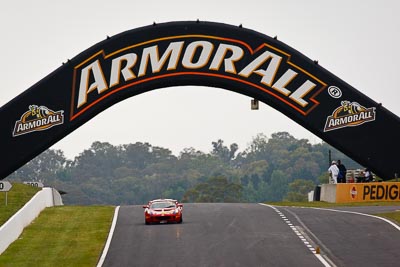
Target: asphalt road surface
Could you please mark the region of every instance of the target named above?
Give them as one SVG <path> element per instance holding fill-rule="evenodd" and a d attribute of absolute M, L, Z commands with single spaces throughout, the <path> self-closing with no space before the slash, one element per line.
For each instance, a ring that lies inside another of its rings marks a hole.
<path fill-rule="evenodd" d="M 395 207 L 354 207 L 331 209 L 289 208 L 279 208 L 282 212 L 288 215 L 288 218 L 295 221 L 297 226 L 309 235 L 312 240 L 317 243 L 321 248 L 322 253 L 328 258 L 337 266 L 377 266 L 381 267 L 386 266 L 400 266 L 400 226 L 396 224 L 393 225 L 378 218 L 365 216 L 369 214 L 376 214 L 388 212 L 400 211 L 400 206 Z"/>
<path fill-rule="evenodd" d="M 265 206 L 258 204 L 184 204 L 183 224 L 145 225 L 142 206 L 125 206 L 121 207 L 111 243 L 103 266 L 175 266 L 189 267 L 194 266 L 343 266 L 399 266 L 400 258 L 400 231 L 394 226 L 376 218 L 353 213 L 317 209 Z M 317 246 L 322 254 L 314 253 Z M 371 213 L 379 213 L 375 206 Z M 368 214 L 369 210 L 365 209 L 361 211 Z M 400 207 L 393 207 L 392 210 L 399 210 Z"/>

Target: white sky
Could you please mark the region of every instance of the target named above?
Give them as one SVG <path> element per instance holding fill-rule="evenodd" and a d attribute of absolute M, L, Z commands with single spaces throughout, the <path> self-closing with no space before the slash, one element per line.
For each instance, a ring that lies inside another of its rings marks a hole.
<path fill-rule="evenodd" d="M 64 62 L 109 36 L 128 30 L 158 22 L 193 20 L 221 22 L 245 27 L 279 39 L 312 59 L 318 60 L 320 65 L 396 114 L 400 117 L 400 87 L 397 81 L 399 77 L 400 47 L 400 1 L 392 0 L 333 0 L 329 1 L 311 0 L 306 1 L 286 0 L 272 1 L 248 0 L 244 1 L 230 0 L 212 0 L 191 1 L 187 0 L 139 1 L 70 0 L 66 1 L 43 0 L 27 1 L 3 1 L 0 5 L 1 52 L 0 69 L 1 76 L 0 107 L 49 74 Z M 211 142 L 222 139 L 226 145 L 236 142 L 242 151 L 258 132 L 270 136 L 273 132 L 286 131 L 298 138 L 307 138 L 314 144 L 321 140 L 277 111 L 262 103 L 259 111 L 250 111 L 250 98 L 229 91 L 206 87 L 175 87 L 157 90 L 127 99 L 106 110 L 53 146 L 64 151 L 67 157 L 72 158 L 90 146 L 93 141 L 109 142 L 113 145 L 142 142 L 171 149 L 176 156 L 184 147 L 193 147 L 208 153 L 212 149 Z"/>

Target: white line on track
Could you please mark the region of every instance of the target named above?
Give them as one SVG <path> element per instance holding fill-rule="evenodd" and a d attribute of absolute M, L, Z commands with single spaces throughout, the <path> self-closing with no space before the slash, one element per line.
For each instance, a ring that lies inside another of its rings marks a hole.
<path fill-rule="evenodd" d="M 275 210 L 284 222 L 286 222 L 288 225 L 304 244 L 320 262 L 326 267 L 331 267 L 331 265 L 319 254 L 317 254 L 315 248 L 313 248 L 307 240 L 297 229 L 283 213 L 277 208 L 273 206 L 267 204 L 261 203 L 258 204 L 269 207 Z"/>
<path fill-rule="evenodd" d="M 117 206 L 115 210 L 113 219 L 106 243 L 101 256 L 98 262 L 97 267 L 101 267 L 103 264 L 107 254 L 113 235 L 117 220 L 120 206 Z"/>

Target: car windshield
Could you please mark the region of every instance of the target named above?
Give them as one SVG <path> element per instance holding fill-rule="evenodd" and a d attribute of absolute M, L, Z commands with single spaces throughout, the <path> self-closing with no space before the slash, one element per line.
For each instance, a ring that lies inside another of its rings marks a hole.
<path fill-rule="evenodd" d="M 176 204 L 172 202 L 155 202 L 151 204 L 150 208 L 152 209 L 156 209 L 171 208 L 175 208 L 176 206 Z"/>

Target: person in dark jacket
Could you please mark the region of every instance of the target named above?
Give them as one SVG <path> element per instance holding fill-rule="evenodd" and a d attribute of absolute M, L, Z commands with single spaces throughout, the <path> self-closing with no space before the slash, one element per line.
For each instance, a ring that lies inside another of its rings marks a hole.
<path fill-rule="evenodd" d="M 341 162 L 341 160 L 338 160 L 337 163 L 337 165 L 339 169 L 339 173 L 337 179 L 339 184 L 340 183 L 346 183 L 346 176 L 347 170 L 345 166 Z"/>
<path fill-rule="evenodd" d="M 373 182 L 374 178 L 373 180 L 373 175 L 369 168 L 366 168 L 364 172 L 364 182 Z"/>

